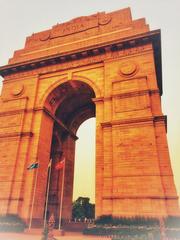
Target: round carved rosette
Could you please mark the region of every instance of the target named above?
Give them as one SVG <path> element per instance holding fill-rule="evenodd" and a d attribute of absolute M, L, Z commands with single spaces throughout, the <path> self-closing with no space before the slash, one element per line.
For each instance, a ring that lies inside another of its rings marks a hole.
<path fill-rule="evenodd" d="M 41 41 L 45 41 L 49 39 L 50 37 L 50 33 L 48 32 L 44 32 L 43 34 L 42 32 L 39 38 Z"/>
<path fill-rule="evenodd" d="M 134 75 L 137 73 L 138 67 L 136 63 L 131 61 L 125 61 L 127 62 L 123 62 L 120 66 L 120 73 L 121 75 L 129 77 L 129 76 Z"/>
<path fill-rule="evenodd" d="M 15 86 L 14 86 L 11 92 L 11 94 L 15 97 L 21 96 L 23 94 L 24 90 L 24 85 L 23 84 L 19 84 Z"/>
<path fill-rule="evenodd" d="M 100 13 L 99 16 L 99 21 L 98 19 L 99 25 L 105 25 L 109 23 L 110 23 L 111 19 L 111 16 L 107 14 L 103 13 Z"/>

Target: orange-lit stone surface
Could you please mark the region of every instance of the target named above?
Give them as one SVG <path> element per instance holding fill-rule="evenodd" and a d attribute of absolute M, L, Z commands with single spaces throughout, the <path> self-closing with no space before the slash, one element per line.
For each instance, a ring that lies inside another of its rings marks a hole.
<path fill-rule="evenodd" d="M 96 216 L 111 214 L 115 216 L 133 216 L 137 215 L 152 216 L 162 216 L 178 214 L 178 199 L 173 178 L 166 137 L 166 118 L 163 114 L 161 108 L 162 83 L 160 30 L 150 31 L 144 19 L 132 20 L 130 8 L 110 13 L 98 13 L 90 16 L 77 18 L 65 23 L 56 25 L 49 30 L 34 34 L 26 39 L 25 48 L 15 52 L 7 65 L 0 68 L 0 73 L 4 78 L 2 94 L 0 98 L 0 207 L 0 214 L 11 213 L 17 213 L 28 222 L 32 216 L 34 225 L 43 221 L 48 172 L 48 162 L 52 157 L 52 173 L 51 177 L 48 209 L 49 213 L 53 212 L 58 219 L 61 195 L 62 177 L 62 171 L 55 171 L 55 165 L 64 155 L 66 159 L 65 182 L 62 212 L 63 218 L 70 218 L 72 198 L 74 167 L 74 157 L 76 137 L 76 132 L 81 123 L 91 117 L 96 116 Z M 39 161 L 39 169 L 27 171 L 27 167 L 32 163 Z"/>

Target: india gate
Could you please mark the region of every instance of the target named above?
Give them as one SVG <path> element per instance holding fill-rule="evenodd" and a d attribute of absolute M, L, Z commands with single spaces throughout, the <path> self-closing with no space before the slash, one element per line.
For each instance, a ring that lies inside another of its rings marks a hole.
<path fill-rule="evenodd" d="M 161 110 L 162 80 L 161 57 L 161 39 L 160 30 L 150 31 L 149 27 L 144 18 L 132 20 L 130 8 L 117 11 L 108 13 L 102 12 L 88 16 L 79 17 L 64 23 L 58 24 L 48 30 L 33 34 L 27 38 L 23 49 L 15 51 L 13 56 L 5 66 L 0 67 L 0 74 L 4 79 L 0 101 L 0 214 L 17 214 L 28 223 L 32 222 L 42 224 L 45 211 L 49 164 L 51 160 L 51 177 L 49 186 L 48 205 L 48 211 L 53 213 L 58 219 L 59 210 L 62 206 L 62 219 L 71 219 L 75 147 L 77 139 L 76 133 L 80 125 L 86 120 L 92 117 L 96 117 L 96 153 L 95 210 L 96 218 L 103 215 L 124 216 L 161 216 L 174 215 L 179 211 L 178 202 L 169 155 L 166 134 L 166 117 Z M 62 171 L 56 171 L 56 164 L 60 162 L 64 157 L 66 164 L 64 175 L 64 191 L 61 205 Z M 33 163 L 38 165 L 37 169 L 26 170 Z"/>

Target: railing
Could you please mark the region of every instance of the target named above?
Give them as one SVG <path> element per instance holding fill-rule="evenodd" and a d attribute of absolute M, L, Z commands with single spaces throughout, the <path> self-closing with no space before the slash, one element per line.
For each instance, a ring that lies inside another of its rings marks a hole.
<path fill-rule="evenodd" d="M 83 218 L 76 218 L 72 219 L 65 219 L 64 218 L 63 223 L 80 223 L 78 222 L 84 223 L 88 223 L 93 224 L 95 221 L 95 219 Z"/>

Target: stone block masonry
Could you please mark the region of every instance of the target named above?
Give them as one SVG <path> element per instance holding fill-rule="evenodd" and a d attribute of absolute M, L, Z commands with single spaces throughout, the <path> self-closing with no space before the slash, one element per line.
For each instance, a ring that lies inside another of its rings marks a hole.
<path fill-rule="evenodd" d="M 178 199 L 174 183 L 168 150 L 166 135 L 166 118 L 163 114 L 161 108 L 162 83 L 160 30 L 150 31 L 144 19 L 133 20 L 129 8 L 109 13 L 98 13 L 90 16 L 77 18 L 65 23 L 56 25 L 50 29 L 27 37 L 24 48 L 15 52 L 7 65 L 0 68 L 0 73 L 4 78 L 2 93 L 0 100 L 0 199 L 0 214 L 14 213 L 19 215 L 28 223 L 43 225 L 47 189 L 48 171 L 48 162 L 52 159 L 50 186 L 48 201 L 48 214 L 53 212 L 57 222 L 61 206 L 63 219 L 71 218 L 71 209 L 73 186 L 75 144 L 77 139 L 76 132 L 82 122 L 91 117 L 96 117 L 96 217 L 107 214 L 115 216 L 154 216 L 159 217 L 179 214 Z M 62 171 L 56 171 L 55 166 L 64 156 L 66 161 L 63 198 L 62 194 Z M 40 163 L 38 168 L 27 172 L 27 166 L 34 162 Z"/>

